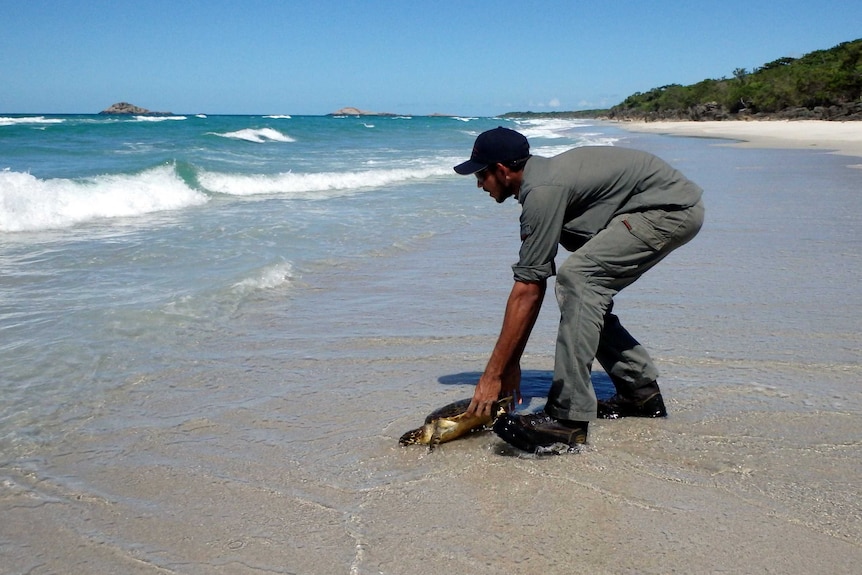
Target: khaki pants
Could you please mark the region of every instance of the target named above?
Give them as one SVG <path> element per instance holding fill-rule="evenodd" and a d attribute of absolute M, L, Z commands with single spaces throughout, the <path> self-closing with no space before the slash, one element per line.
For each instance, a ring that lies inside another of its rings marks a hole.
<path fill-rule="evenodd" d="M 556 295 L 561 314 L 555 354 L 554 378 L 546 408 L 547 414 L 560 419 L 588 421 L 596 418 L 597 401 L 590 377 L 593 359 L 597 359 L 609 375 L 620 394 L 634 399 L 654 392 L 658 372 L 648 353 L 627 331 L 612 312 L 613 296 L 635 281 L 674 250 L 691 240 L 702 227 L 705 206 L 700 201 L 692 207 L 675 211 L 653 210 L 616 216 L 606 227 L 568 257 L 557 272 Z"/>

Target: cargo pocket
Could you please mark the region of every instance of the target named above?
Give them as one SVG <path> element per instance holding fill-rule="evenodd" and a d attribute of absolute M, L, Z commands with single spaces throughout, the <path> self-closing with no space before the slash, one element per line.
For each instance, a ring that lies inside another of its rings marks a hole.
<path fill-rule="evenodd" d="M 623 224 L 633 236 L 639 239 L 651 249 L 656 252 L 660 251 L 667 245 L 671 238 L 672 232 L 664 228 L 663 224 L 667 223 L 669 213 L 662 211 L 653 211 L 649 212 L 635 213 L 625 215 L 622 220 Z M 679 226 L 680 222 L 672 223 L 673 230 Z"/>
<path fill-rule="evenodd" d="M 593 266 L 588 266 L 584 271 L 587 276 L 600 283 L 607 283 L 601 277 L 627 283 L 634 280 L 660 259 L 659 248 L 653 247 L 667 242 L 658 234 L 650 233 L 651 226 L 639 221 L 640 213 L 616 217 L 609 225 L 581 248 L 576 254 L 582 255 L 586 261 L 592 262 Z"/>

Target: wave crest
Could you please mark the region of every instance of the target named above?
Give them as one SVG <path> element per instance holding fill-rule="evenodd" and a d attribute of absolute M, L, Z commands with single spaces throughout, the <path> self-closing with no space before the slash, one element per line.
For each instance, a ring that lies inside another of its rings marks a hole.
<path fill-rule="evenodd" d="M 141 122 L 153 122 L 174 121 L 185 120 L 188 118 L 184 116 L 141 116 L 139 115 L 134 117 L 135 120 Z"/>
<path fill-rule="evenodd" d="M 295 140 L 289 136 L 271 128 L 263 128 L 261 129 L 246 129 L 224 133 L 210 133 L 214 135 L 225 138 L 242 140 L 257 143 L 264 143 L 268 141 L 279 142 L 294 142 Z"/>
<path fill-rule="evenodd" d="M 242 280 L 233 285 L 233 289 L 240 292 L 246 293 L 251 291 L 273 289 L 291 283 L 294 278 L 293 268 L 289 262 L 282 262 L 259 270 L 257 274 L 251 277 Z"/>
<path fill-rule="evenodd" d="M 0 117 L 0 126 L 8 126 L 24 124 L 56 124 L 63 123 L 67 120 L 59 118 L 46 118 L 43 116 L 34 116 L 32 117 Z"/>
<path fill-rule="evenodd" d="M 209 200 L 207 196 L 189 187 L 177 173 L 173 165 L 164 165 L 135 174 L 104 175 L 81 179 L 39 179 L 30 174 L 8 170 L 0 171 L 0 232 L 16 232 L 63 228 L 94 220 L 134 216 L 202 204 Z"/>
<path fill-rule="evenodd" d="M 202 172 L 198 177 L 198 181 L 206 190 L 217 193 L 240 196 L 264 194 L 290 194 L 294 197 L 302 199 L 325 199 L 333 196 L 332 192 L 339 192 L 342 196 L 362 189 L 373 188 L 412 180 L 451 175 L 451 167 L 427 167 L 423 168 L 376 170 L 357 172 L 296 173 L 290 172 L 267 175 L 263 174 L 253 174 L 249 175 L 214 172 Z"/>

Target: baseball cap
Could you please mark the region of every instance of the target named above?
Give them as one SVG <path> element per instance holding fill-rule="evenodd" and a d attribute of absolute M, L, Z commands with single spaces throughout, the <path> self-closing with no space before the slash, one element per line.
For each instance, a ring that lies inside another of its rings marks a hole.
<path fill-rule="evenodd" d="M 497 128 L 483 132 L 476 138 L 470 159 L 454 167 L 455 172 L 462 175 L 473 174 L 492 164 L 510 162 L 526 158 L 530 155 L 529 144 L 525 136 L 516 131 L 502 127 Z"/>

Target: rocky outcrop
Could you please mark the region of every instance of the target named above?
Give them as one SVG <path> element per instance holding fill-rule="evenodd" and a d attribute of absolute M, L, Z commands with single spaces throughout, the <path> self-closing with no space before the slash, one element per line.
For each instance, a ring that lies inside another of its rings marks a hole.
<path fill-rule="evenodd" d="M 383 112 L 376 112 L 361 110 L 354 107 L 346 107 L 327 115 L 334 116 L 396 116 L 396 114 Z"/>
<path fill-rule="evenodd" d="M 754 118 L 787 119 L 829 120 L 834 121 L 858 121 L 862 120 L 862 101 L 826 106 L 818 106 L 811 108 L 801 107 L 789 108 L 770 114 L 746 114 L 746 110 L 741 111 L 736 115 L 741 118 L 750 117 Z"/>
<path fill-rule="evenodd" d="M 106 115 L 173 115 L 169 112 L 154 112 L 134 105 L 126 102 L 120 102 L 112 105 L 108 108 L 99 113 L 101 114 Z"/>
<path fill-rule="evenodd" d="M 615 107 L 602 117 L 614 120 L 653 121 L 674 121 L 678 120 L 699 121 L 734 120 L 757 119 L 808 120 L 847 121 L 862 120 L 862 101 L 830 106 L 821 106 L 810 108 L 801 107 L 787 108 L 778 112 L 766 113 L 743 109 L 733 113 L 714 101 L 696 105 L 684 110 L 667 110 L 647 112 L 628 110 L 619 107 Z"/>

